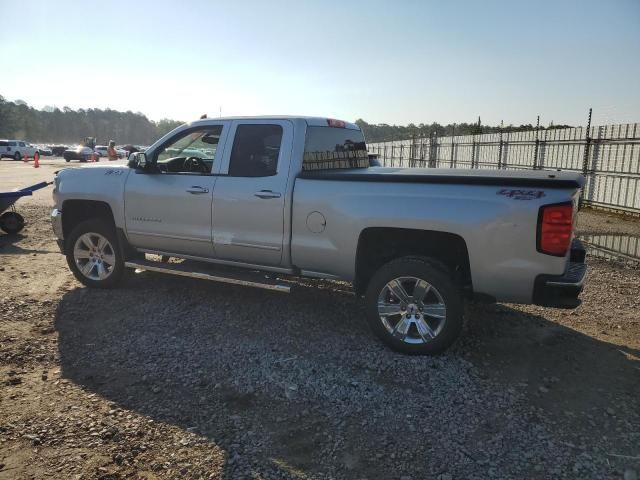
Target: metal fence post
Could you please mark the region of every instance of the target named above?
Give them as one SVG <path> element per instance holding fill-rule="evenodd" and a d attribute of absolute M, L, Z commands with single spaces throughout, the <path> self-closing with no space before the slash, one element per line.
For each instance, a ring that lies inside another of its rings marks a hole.
<path fill-rule="evenodd" d="M 585 138 L 585 144 L 583 161 L 582 172 L 585 178 L 588 170 L 588 163 L 590 146 L 591 142 L 590 133 L 592 114 L 592 108 L 589 109 L 588 119 Z M 579 204 L 580 209 L 584 204 L 585 198 L 585 191 L 589 188 L 593 189 L 593 185 L 590 186 L 588 180 L 583 190 L 580 197 Z"/>
<path fill-rule="evenodd" d="M 433 156 L 434 146 L 433 137 L 433 133 L 429 133 L 429 145 L 428 162 L 428 166 L 429 168 L 433 168 Z"/>
<path fill-rule="evenodd" d="M 455 123 L 453 126 L 451 140 L 451 153 L 450 164 L 450 168 L 455 168 L 455 151 L 456 147 L 455 140 Z"/>
<path fill-rule="evenodd" d="M 549 130 L 545 129 L 544 134 L 544 139 L 540 141 L 539 158 L 540 156 L 539 163 L 539 167 L 540 169 L 544 169 L 545 164 L 546 144 L 547 139 L 548 131 Z"/>
<path fill-rule="evenodd" d="M 432 147 L 431 149 L 433 153 L 432 154 L 432 158 L 433 168 L 437 168 L 438 164 L 438 141 L 437 132 L 434 131 L 432 135 Z"/>
<path fill-rule="evenodd" d="M 471 161 L 471 169 L 475 168 L 474 167 L 475 156 L 476 148 L 475 135 L 472 135 L 472 142 Z"/>
<path fill-rule="evenodd" d="M 596 185 L 596 175 L 599 167 L 599 163 L 602 153 L 602 142 L 601 144 L 603 130 L 603 126 L 599 126 L 598 131 L 597 138 L 592 140 L 593 145 L 591 157 L 591 165 L 588 169 L 589 176 L 588 180 L 591 185 L 588 193 L 587 200 L 588 203 L 592 203 L 595 195 Z M 606 182 L 604 194 L 606 197 Z"/>
<path fill-rule="evenodd" d="M 506 169 L 508 164 L 509 148 L 509 143 L 511 135 L 511 131 L 507 128 L 507 138 L 505 142 L 504 140 L 503 151 L 503 157 L 501 162 L 502 168 L 502 169 Z"/>
<path fill-rule="evenodd" d="M 498 153 L 497 168 L 501 170 L 502 151 L 503 145 L 503 141 L 502 137 L 503 133 L 503 122 L 501 119 L 501 122 L 499 132 L 499 144 Z"/>
<path fill-rule="evenodd" d="M 535 144 L 534 151 L 533 166 L 533 170 L 538 169 L 538 161 L 539 139 L 539 122 L 540 118 L 538 114 L 537 119 L 537 121 L 535 133 Z"/>
<path fill-rule="evenodd" d="M 409 158 L 409 166 L 414 168 L 415 164 L 415 156 L 416 158 L 415 149 L 415 134 L 412 134 L 411 141 L 410 139 Z"/>

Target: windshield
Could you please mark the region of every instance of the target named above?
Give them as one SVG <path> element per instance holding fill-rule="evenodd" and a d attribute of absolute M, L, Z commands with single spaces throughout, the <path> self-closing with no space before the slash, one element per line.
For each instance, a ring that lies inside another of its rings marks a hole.
<path fill-rule="evenodd" d="M 303 165 L 303 170 L 335 169 L 348 168 L 365 168 L 369 166 L 366 145 L 362 131 L 353 129 L 329 127 L 308 127 L 307 132 Z"/>

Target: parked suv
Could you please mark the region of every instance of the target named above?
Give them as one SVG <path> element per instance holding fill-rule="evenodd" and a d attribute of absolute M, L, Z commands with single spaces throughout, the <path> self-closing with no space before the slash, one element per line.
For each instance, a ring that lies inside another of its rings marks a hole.
<path fill-rule="evenodd" d="M 21 160 L 25 156 L 29 158 L 34 156 L 37 151 L 36 147 L 26 142 L 19 140 L 0 140 L 0 158 L 9 157 L 17 161 Z"/>

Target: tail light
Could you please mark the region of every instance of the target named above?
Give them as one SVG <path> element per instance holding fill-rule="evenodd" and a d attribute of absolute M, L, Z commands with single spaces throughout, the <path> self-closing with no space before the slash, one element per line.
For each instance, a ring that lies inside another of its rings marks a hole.
<path fill-rule="evenodd" d="M 542 253 L 557 256 L 565 256 L 572 242 L 573 220 L 573 203 L 562 203 L 564 204 L 549 205 L 541 207 L 539 215 L 537 238 L 537 250 Z"/>

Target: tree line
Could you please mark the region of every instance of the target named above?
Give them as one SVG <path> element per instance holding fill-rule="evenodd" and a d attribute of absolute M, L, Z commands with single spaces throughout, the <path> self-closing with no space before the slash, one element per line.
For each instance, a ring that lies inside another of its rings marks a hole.
<path fill-rule="evenodd" d="M 32 143 L 63 144 L 78 143 L 85 137 L 96 137 L 98 142 L 103 144 L 112 139 L 118 144 L 148 145 L 184 122 L 167 119 L 163 119 L 156 122 L 147 118 L 143 113 L 129 111 L 124 112 L 108 109 L 82 109 L 74 110 L 68 107 L 62 109 L 50 107 L 40 110 L 29 106 L 23 101 L 9 101 L 0 95 L 0 138 L 25 140 Z"/>
<path fill-rule="evenodd" d="M 383 124 L 370 124 L 362 119 L 358 119 L 355 123 L 362 129 L 366 140 L 369 143 L 388 141 L 408 140 L 414 138 L 418 138 L 429 137 L 433 135 L 440 137 L 446 136 L 491 133 L 498 133 L 501 129 L 503 132 L 512 131 L 527 131 L 532 130 L 536 127 L 531 124 L 500 126 L 494 126 L 482 125 L 480 117 L 476 123 L 465 123 L 442 125 L 436 122 L 429 124 L 420 123 L 419 125 L 411 124 L 404 126 Z M 555 125 L 552 123 L 546 127 L 541 126 L 540 129 L 570 128 L 570 125 Z"/>
<path fill-rule="evenodd" d="M 23 101 L 9 101 L 0 95 L 0 138 L 10 138 L 21 139 L 36 143 L 77 143 L 85 137 L 96 137 L 99 143 L 105 143 L 112 139 L 118 144 L 148 145 L 184 122 L 164 118 L 156 122 L 149 119 L 142 113 L 129 111 L 124 112 L 108 109 L 79 109 L 46 107 L 41 110 L 29 106 Z M 401 125 L 371 124 L 362 119 L 355 120 L 364 133 L 368 143 L 409 139 L 417 137 L 461 135 L 498 132 L 501 128 L 504 131 L 516 131 L 531 130 L 536 127 L 530 124 L 517 126 L 511 125 L 505 127 L 482 125 L 479 117 L 478 122 L 442 125 L 438 123 Z M 543 128 L 568 128 L 569 125 L 551 125 Z"/>

